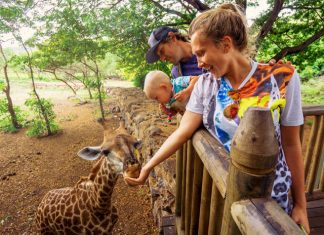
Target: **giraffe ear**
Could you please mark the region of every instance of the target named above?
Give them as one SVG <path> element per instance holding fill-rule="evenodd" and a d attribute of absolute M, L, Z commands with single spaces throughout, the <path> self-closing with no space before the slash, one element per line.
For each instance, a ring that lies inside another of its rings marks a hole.
<path fill-rule="evenodd" d="M 101 156 L 101 147 L 99 146 L 95 146 L 97 147 L 86 147 L 82 149 L 78 152 L 78 156 L 82 158 L 82 159 L 89 160 L 95 160 Z"/>

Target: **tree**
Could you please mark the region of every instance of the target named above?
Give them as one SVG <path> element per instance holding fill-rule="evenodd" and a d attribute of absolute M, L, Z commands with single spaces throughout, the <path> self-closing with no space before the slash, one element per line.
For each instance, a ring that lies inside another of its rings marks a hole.
<path fill-rule="evenodd" d="M 125 74 L 131 78 L 135 78 L 152 69 L 161 69 L 168 72 L 169 67 L 162 63 L 157 63 L 153 65 L 146 64 L 145 59 L 145 53 L 148 48 L 147 40 L 152 29 L 164 25 L 177 27 L 185 33 L 191 21 L 198 13 L 213 7 L 224 1 L 176 0 L 178 1 L 164 0 L 160 1 L 152 0 L 143 0 L 139 1 L 131 0 L 119 0 L 103 11 L 105 17 L 103 22 L 114 22 L 112 23 L 106 23 L 105 28 L 109 43 L 111 52 L 116 53 L 121 59 L 119 64 Z M 312 64 L 324 64 L 317 61 L 323 53 L 323 7 L 320 0 L 268 0 L 269 7 L 256 21 L 252 27 L 257 43 L 257 58 L 268 59 L 272 58 L 279 59 L 286 57 L 302 69 L 307 65 Z M 245 12 L 247 6 L 253 5 L 257 5 L 259 1 L 243 1 L 238 0 L 232 1 L 240 5 Z"/>
<path fill-rule="evenodd" d="M 12 3 L 9 1 L 5 1 L 0 4 L 0 35 L 4 36 L 6 34 L 13 32 L 13 23 L 17 21 L 21 16 L 22 18 L 23 10 L 28 5 L 28 1 L 21 1 L 16 3 Z M 12 100 L 10 93 L 10 79 L 8 73 L 8 67 L 9 61 L 6 56 L 2 46 L 3 40 L 0 40 L 0 53 L 3 60 L 3 71 L 6 85 L 3 88 L 3 92 L 5 93 L 7 101 L 7 109 L 10 114 L 11 118 L 12 126 L 16 129 L 21 128 L 21 125 L 18 121 L 17 116 Z"/>

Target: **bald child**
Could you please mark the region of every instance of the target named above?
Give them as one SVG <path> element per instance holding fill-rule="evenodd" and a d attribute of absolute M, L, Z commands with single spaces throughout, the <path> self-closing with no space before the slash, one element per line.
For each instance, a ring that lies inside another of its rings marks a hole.
<path fill-rule="evenodd" d="M 170 116 L 174 115 L 177 112 L 184 113 L 186 104 L 188 102 L 189 98 L 194 86 L 198 79 L 198 76 L 186 76 L 178 77 L 174 79 L 170 79 L 164 72 L 156 70 L 148 73 L 145 78 L 144 87 L 144 92 L 149 99 L 153 99 L 159 102 L 163 111 Z"/>

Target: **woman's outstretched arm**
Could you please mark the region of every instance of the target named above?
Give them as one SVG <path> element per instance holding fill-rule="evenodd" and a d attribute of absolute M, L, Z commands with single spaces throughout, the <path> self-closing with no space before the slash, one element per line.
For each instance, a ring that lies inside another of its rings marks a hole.
<path fill-rule="evenodd" d="M 141 170 L 140 177 L 136 178 L 123 177 L 127 184 L 134 186 L 144 184 L 149 175 L 149 174 L 154 167 L 169 157 L 179 149 L 182 145 L 184 143 L 190 138 L 197 128 L 201 125 L 202 119 L 202 115 L 194 112 L 186 111 L 182 118 L 180 125 L 177 130 L 170 135 L 160 148 Z"/>

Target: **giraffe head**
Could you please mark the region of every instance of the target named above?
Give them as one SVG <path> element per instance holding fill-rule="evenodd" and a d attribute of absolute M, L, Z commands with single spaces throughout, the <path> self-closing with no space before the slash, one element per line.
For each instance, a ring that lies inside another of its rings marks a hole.
<path fill-rule="evenodd" d="M 109 130 L 105 121 L 100 121 L 104 129 L 104 139 L 103 143 L 99 146 L 90 147 L 86 147 L 82 149 L 78 152 L 78 156 L 84 159 L 89 160 L 95 160 L 102 156 L 106 157 L 107 159 L 113 167 L 115 173 L 119 174 L 123 174 L 126 176 L 136 178 L 138 177 L 141 169 L 141 165 L 138 160 L 141 158 L 140 154 L 140 150 L 142 146 L 142 142 L 139 140 L 128 134 L 124 126 L 123 122 L 120 122 L 120 127 L 114 131 Z"/>

